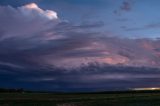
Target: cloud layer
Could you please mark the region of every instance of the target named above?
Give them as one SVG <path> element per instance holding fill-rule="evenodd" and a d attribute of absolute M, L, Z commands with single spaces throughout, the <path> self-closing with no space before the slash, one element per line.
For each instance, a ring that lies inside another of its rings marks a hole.
<path fill-rule="evenodd" d="M 72 24 L 68 22 L 59 19 L 56 12 L 51 10 L 43 10 L 38 7 L 35 3 L 31 3 L 21 7 L 15 8 L 8 6 L 7 7 L 3 6 L 0 7 L 0 24 L 0 34 L 1 32 L 0 41 L 0 46 L 1 54 L 0 52 L 1 63 L 7 64 L 22 65 L 22 64 L 26 66 L 31 65 L 35 66 L 38 65 L 42 66 L 49 65 L 57 66 L 62 67 L 77 67 L 83 64 L 87 65 L 87 64 L 93 62 L 104 63 L 108 64 L 115 65 L 119 64 L 127 66 L 146 66 L 159 67 L 160 63 L 159 58 L 159 45 L 160 41 L 158 39 L 154 40 L 148 39 L 132 39 L 116 37 L 111 37 L 111 34 L 105 34 L 98 31 L 92 30 L 99 27 L 103 27 L 103 22 L 89 23 L 77 25 Z"/>
<path fill-rule="evenodd" d="M 151 79 L 156 80 L 154 84 L 158 86 L 159 76 L 159 71 L 154 70 L 154 68 L 159 68 L 160 64 L 160 39 L 131 39 L 118 37 L 114 37 L 111 33 L 103 33 L 96 29 L 104 26 L 104 22 L 97 22 L 81 24 L 73 24 L 67 21 L 63 21 L 58 17 L 56 12 L 52 10 L 44 10 L 39 7 L 34 3 L 19 7 L 15 8 L 8 6 L 0 6 L 0 64 L 1 84 L 7 86 L 11 86 L 12 81 L 17 83 L 17 86 L 27 87 L 31 80 L 33 82 L 32 84 L 51 86 L 51 82 L 55 84 L 51 88 L 57 89 L 61 89 L 65 86 L 66 89 L 72 89 L 76 88 L 79 89 L 83 86 L 88 86 L 88 90 L 90 88 L 99 89 L 117 87 L 123 87 L 125 86 L 130 87 L 135 87 L 143 83 L 143 86 L 145 86 L 146 81 Z M 114 68 L 104 67 L 100 68 L 101 65 L 107 66 L 110 65 L 114 66 Z M 151 67 L 145 69 L 137 68 L 135 67 Z M 92 66 L 91 63 L 97 64 L 99 65 Z M 112 85 L 104 85 L 104 83 L 109 83 Z M 152 86 L 152 82 L 148 85 Z M 133 68 L 128 68 L 130 66 Z M 67 81 L 64 79 L 68 79 Z M 139 71 L 144 70 L 146 71 Z M 115 84 L 120 83 L 117 85 Z"/>
<path fill-rule="evenodd" d="M 1 69 L 0 78 L 1 87 L 21 88 L 39 90 L 43 90 L 62 91 L 68 91 L 72 92 L 77 91 L 95 91 L 116 90 L 124 90 L 133 88 L 144 87 L 159 87 L 160 85 L 159 83 L 160 79 L 160 70 L 156 68 L 143 68 L 145 67 L 138 68 L 134 67 L 112 66 L 108 66 L 106 65 L 100 66 L 97 64 L 90 64 L 89 66 L 81 67 L 82 68 L 72 69 L 68 70 L 59 68 L 53 68 L 48 67 L 36 69 L 30 69 L 24 68 L 26 69 L 21 69 L 17 67 L 11 68 L 5 65 L 0 65 Z"/>

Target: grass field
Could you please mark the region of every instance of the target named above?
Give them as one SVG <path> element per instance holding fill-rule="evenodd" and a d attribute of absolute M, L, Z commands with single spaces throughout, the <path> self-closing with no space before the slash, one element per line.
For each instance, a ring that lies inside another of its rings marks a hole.
<path fill-rule="evenodd" d="M 160 106 L 160 95 L 159 91 L 158 93 L 154 92 L 156 93 L 130 93 L 104 94 L 100 93 L 102 94 L 61 94 L 43 93 L 0 93 L 0 106 Z"/>

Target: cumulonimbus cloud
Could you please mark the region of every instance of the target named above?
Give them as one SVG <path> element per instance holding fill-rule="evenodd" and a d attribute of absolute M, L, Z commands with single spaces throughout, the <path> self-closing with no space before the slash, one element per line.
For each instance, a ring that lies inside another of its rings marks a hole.
<path fill-rule="evenodd" d="M 96 62 L 100 63 L 104 63 L 114 65 L 137 66 L 146 66 L 159 67 L 160 63 L 159 59 L 159 40 L 143 39 L 133 39 L 114 37 L 108 37 L 108 34 L 102 35 L 102 32 L 91 30 L 103 26 L 103 22 L 99 22 L 88 24 L 74 25 L 68 22 L 62 20 L 58 17 L 56 12 L 52 10 L 44 10 L 38 7 L 35 3 L 31 3 L 17 8 L 14 8 L 10 6 L 0 6 L 0 39 L 0 57 L 1 63 L 8 64 L 13 64 L 17 66 L 36 67 L 37 65 L 45 67 L 47 65 L 51 66 L 66 67 L 78 67 L 82 65 Z"/>
<path fill-rule="evenodd" d="M 33 36 L 33 34 L 37 33 L 41 31 L 46 30 L 52 26 L 50 25 L 56 24 L 58 21 L 59 20 L 56 12 L 55 11 L 47 10 L 43 10 L 38 7 L 35 3 L 30 3 L 32 4 L 27 4 L 27 5 L 16 8 L 14 8 L 10 6 L 0 6 L 0 15 L 1 13 L 0 19 L 0 23 L 1 23 L 0 27 L 0 31 L 5 33 L 3 34 L 5 35 L 1 34 L 1 39 L 4 38 L 10 37 L 17 36 L 23 37 L 28 35 L 28 37 Z M 52 24 L 48 24 L 51 22 L 52 22 Z"/>
<path fill-rule="evenodd" d="M 159 74 L 160 58 L 160 39 L 134 39 L 115 37 L 109 34 L 100 32 L 95 28 L 103 27 L 104 23 L 102 22 L 88 23 L 77 25 L 71 23 L 60 19 L 55 11 L 51 10 L 44 10 L 39 7 L 33 3 L 27 5 L 16 8 L 9 6 L 0 6 L 0 68 L 0 82 L 2 86 L 17 87 L 34 88 L 58 90 L 79 90 L 86 89 L 93 90 L 109 88 L 114 88 L 137 87 L 141 86 L 145 87 L 145 85 L 152 87 L 154 79 L 154 85 L 158 86 L 160 73 Z M 155 68 L 143 68 L 145 67 L 157 67 Z M 73 67 L 75 69 L 70 69 Z"/>

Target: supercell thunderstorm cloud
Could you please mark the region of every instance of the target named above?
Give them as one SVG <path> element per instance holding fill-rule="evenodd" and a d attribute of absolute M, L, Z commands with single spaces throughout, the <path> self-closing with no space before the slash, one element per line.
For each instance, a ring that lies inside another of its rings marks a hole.
<path fill-rule="evenodd" d="M 141 7 L 145 0 L 137 1 L 139 0 L 120 0 L 115 3 L 111 0 L 93 0 L 93 3 L 89 0 L 76 1 L 72 0 L 61 0 L 61 3 L 57 0 L 54 1 L 50 0 L 28 0 L 30 1 L 23 0 L 20 2 L 16 2 L 7 0 L 4 2 L 0 2 L 0 87 L 22 88 L 38 90 L 75 91 L 87 91 L 121 89 L 126 89 L 138 87 L 160 87 L 160 41 L 159 37 L 160 31 L 159 32 L 160 25 L 157 14 L 153 12 L 152 17 L 147 14 L 146 7 L 149 11 L 158 11 L 155 4 L 160 2 L 155 0 L 151 4 L 150 1 L 145 2 L 146 6 Z M 150 4 L 155 6 L 155 8 L 147 8 Z M 144 17 L 149 17 L 142 20 Z M 95 5 L 99 5 L 96 8 Z"/>

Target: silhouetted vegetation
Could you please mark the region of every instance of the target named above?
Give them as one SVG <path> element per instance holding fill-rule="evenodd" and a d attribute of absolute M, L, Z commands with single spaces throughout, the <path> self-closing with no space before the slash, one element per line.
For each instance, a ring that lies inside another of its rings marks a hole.
<path fill-rule="evenodd" d="M 0 88 L 0 93 L 8 93 L 6 92 L 10 93 L 14 92 L 17 93 L 15 92 L 20 93 L 25 92 L 23 88 L 15 89 L 10 89 L 4 88 Z"/>

